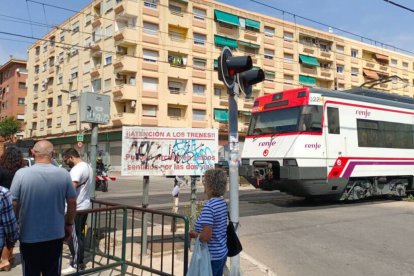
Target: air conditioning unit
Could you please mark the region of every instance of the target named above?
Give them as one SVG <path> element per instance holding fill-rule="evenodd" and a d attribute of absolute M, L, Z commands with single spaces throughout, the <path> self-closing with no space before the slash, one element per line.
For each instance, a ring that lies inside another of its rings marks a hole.
<path fill-rule="evenodd" d="M 72 99 L 68 99 L 66 102 L 67 107 L 68 106 L 71 106 L 72 101 L 70 100 Z"/>
<path fill-rule="evenodd" d="M 136 101 L 134 100 L 130 102 L 130 106 L 131 108 L 135 108 L 136 106 Z"/>
<path fill-rule="evenodd" d="M 127 53 L 125 48 L 120 46 L 117 46 L 116 51 L 117 54 L 126 54 Z"/>

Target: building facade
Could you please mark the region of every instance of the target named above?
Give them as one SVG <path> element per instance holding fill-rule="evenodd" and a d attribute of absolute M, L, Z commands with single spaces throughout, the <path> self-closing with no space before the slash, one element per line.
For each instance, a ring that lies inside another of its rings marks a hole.
<path fill-rule="evenodd" d="M 12 58 L 0 67 L 0 121 L 8 117 L 15 117 L 21 124 L 21 131 L 16 134 L 17 139 L 23 138 L 25 123 L 24 125 L 25 109 L 25 100 L 27 92 L 26 86 L 27 76 L 28 76 L 26 68 L 26 60 Z"/>
<path fill-rule="evenodd" d="M 62 151 L 67 148 L 76 147 L 76 134 L 82 132 L 86 134 L 86 144 L 79 150 L 88 153 L 89 125 L 79 123 L 77 96 L 82 92 L 91 91 L 111 95 L 111 124 L 100 126 L 99 150 L 114 167 L 120 166 L 121 142 L 121 129 L 123 125 L 133 125 L 157 127 L 219 128 L 221 146 L 227 143 L 227 118 L 228 98 L 226 89 L 217 77 L 217 59 L 223 46 L 231 47 L 236 55 L 251 55 L 255 66 L 261 67 L 265 72 L 265 81 L 255 86 L 253 92 L 255 97 L 269 93 L 302 86 L 316 86 L 331 89 L 344 90 L 387 76 L 398 75 L 392 82 L 381 84 L 377 88 L 389 92 L 413 96 L 414 57 L 362 43 L 330 33 L 313 29 L 209 0 L 96 0 L 49 33 L 30 47 L 28 65 L 29 71 L 25 137 L 37 139 L 47 137 Z M 242 139 L 247 127 L 253 100 L 240 97 L 238 101 L 240 135 Z"/>

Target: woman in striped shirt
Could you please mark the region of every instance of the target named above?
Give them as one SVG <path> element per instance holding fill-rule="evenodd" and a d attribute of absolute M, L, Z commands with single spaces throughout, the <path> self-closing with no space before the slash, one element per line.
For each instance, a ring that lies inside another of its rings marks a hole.
<path fill-rule="evenodd" d="M 203 179 L 203 183 L 207 199 L 195 224 L 195 231 L 190 232 L 190 237 L 194 238 L 198 236 L 200 241 L 207 242 L 211 258 L 211 263 L 213 274 L 213 276 L 222 276 L 227 257 L 227 236 L 226 232 L 227 226 L 227 205 L 223 197 L 224 193 L 226 192 L 227 178 L 226 172 L 221 169 L 211 169 L 206 171 Z"/>

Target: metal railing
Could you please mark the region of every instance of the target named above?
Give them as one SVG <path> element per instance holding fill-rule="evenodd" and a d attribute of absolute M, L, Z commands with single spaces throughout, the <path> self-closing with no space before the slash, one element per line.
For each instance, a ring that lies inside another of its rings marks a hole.
<path fill-rule="evenodd" d="M 90 217 L 85 244 L 85 261 L 87 268 L 71 275 L 83 275 L 100 271 L 115 270 L 123 275 L 137 275 L 144 271 L 159 275 L 186 275 L 188 264 L 189 238 L 189 222 L 187 217 L 177 214 L 144 208 L 122 205 L 93 199 L 93 208 L 78 213 L 87 213 Z"/>

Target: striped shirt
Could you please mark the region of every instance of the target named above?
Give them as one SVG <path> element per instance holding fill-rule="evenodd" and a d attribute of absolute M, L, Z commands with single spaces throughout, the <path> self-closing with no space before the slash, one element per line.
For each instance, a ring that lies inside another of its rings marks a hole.
<path fill-rule="evenodd" d="M 208 243 L 209 251 L 211 256 L 211 260 L 221 260 L 227 256 L 227 232 L 226 234 L 227 226 L 227 205 L 225 201 L 222 197 L 216 197 L 210 199 L 206 201 L 196 222 L 195 223 L 195 230 L 199 233 L 201 232 L 204 225 L 208 225 L 212 227 L 212 236 Z"/>
<path fill-rule="evenodd" d="M 18 240 L 18 234 L 17 221 L 14 212 L 12 204 L 11 196 L 9 190 L 1 186 L 0 187 L 0 247 L 1 249 L 7 240 L 9 243 L 13 243 Z"/>

